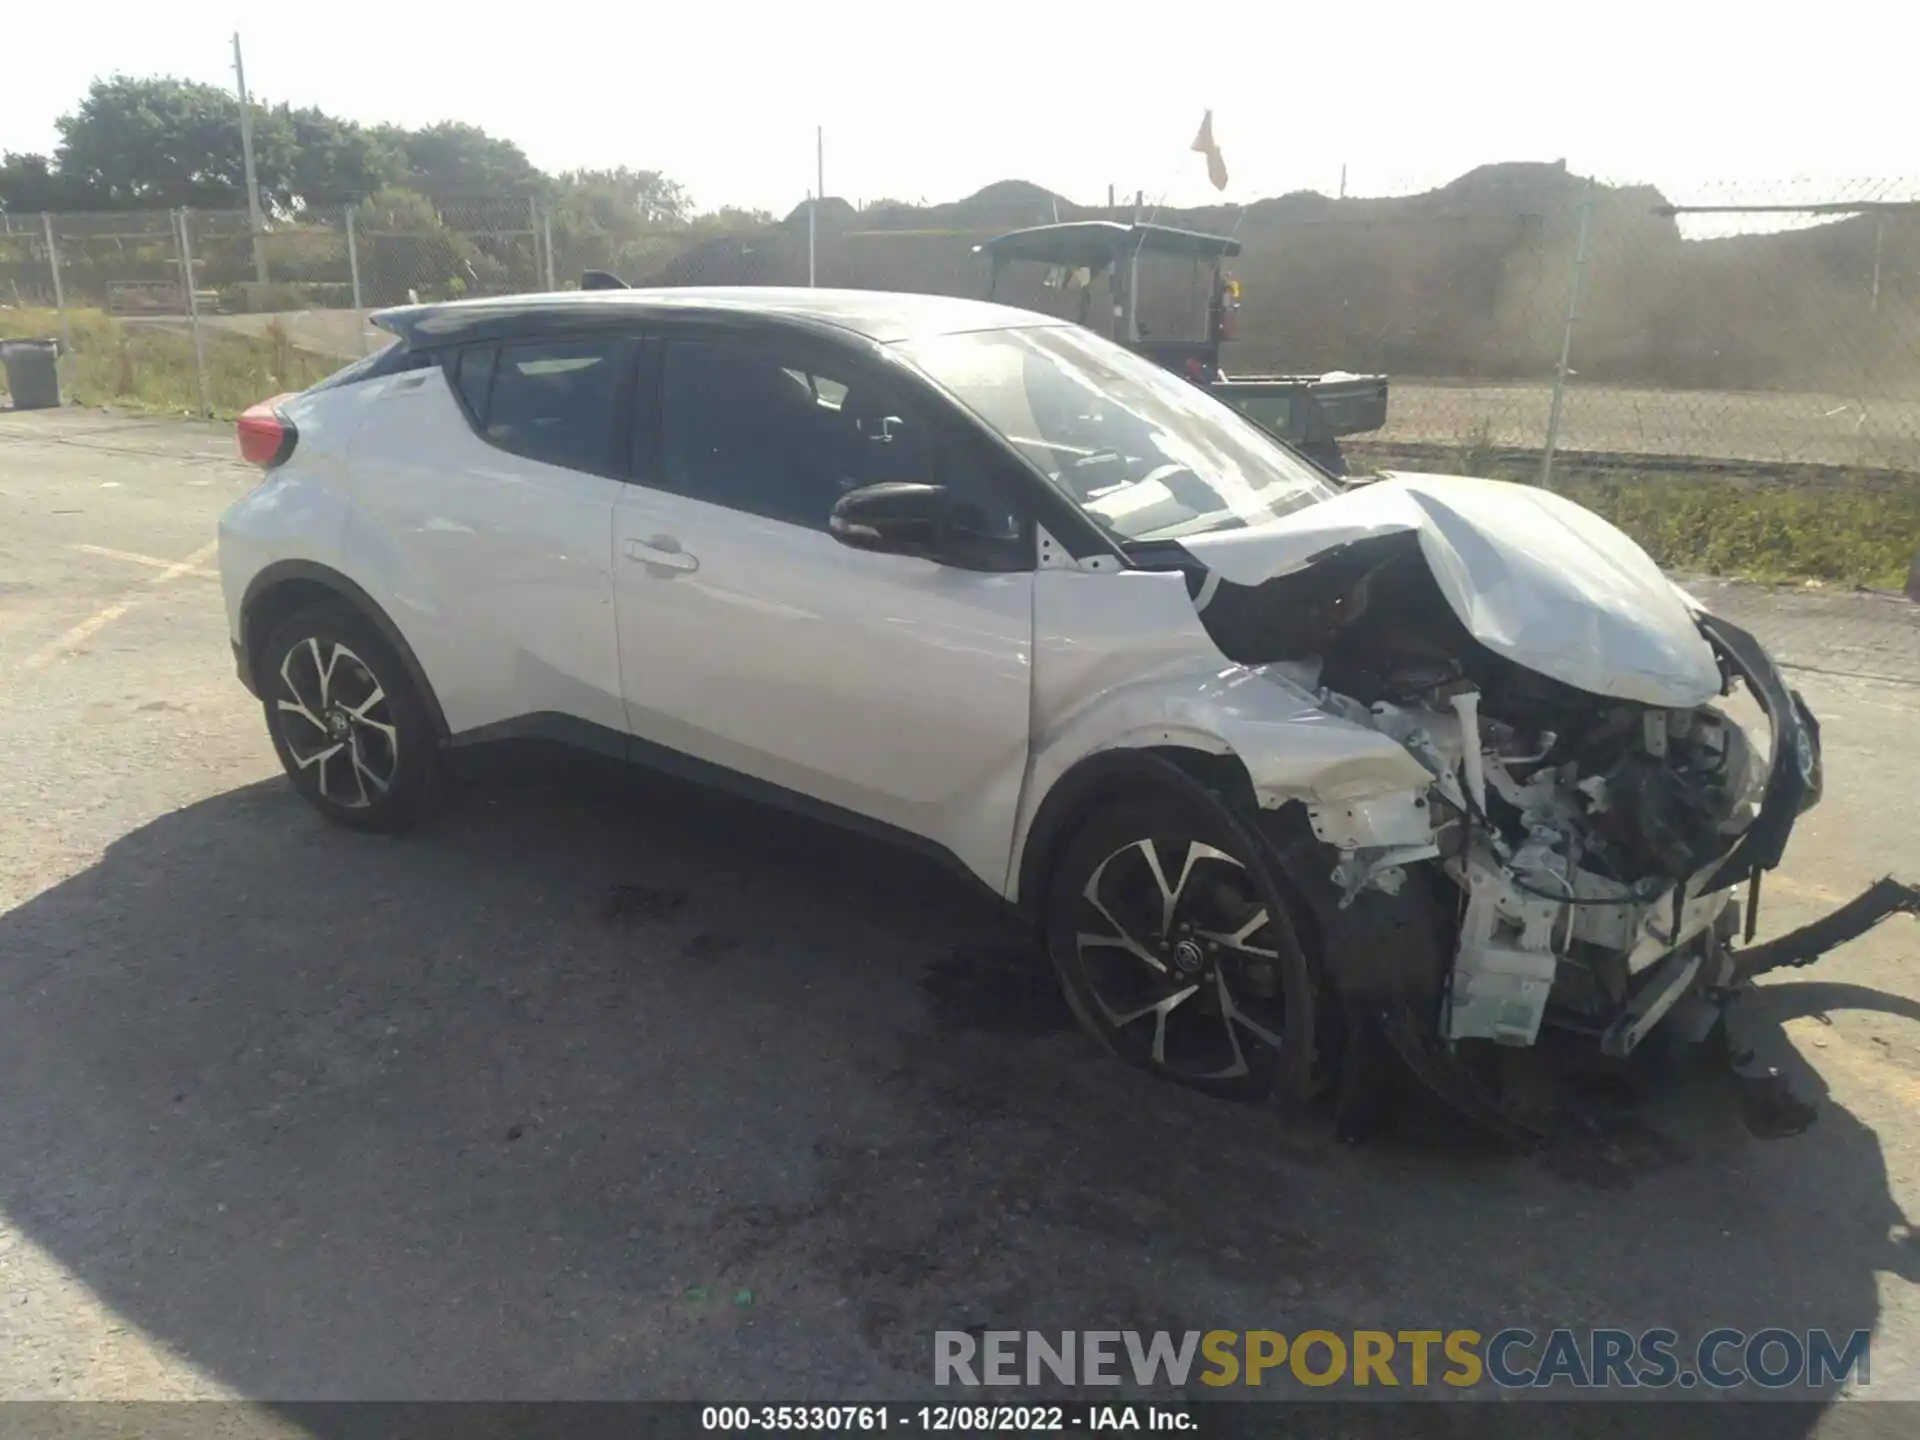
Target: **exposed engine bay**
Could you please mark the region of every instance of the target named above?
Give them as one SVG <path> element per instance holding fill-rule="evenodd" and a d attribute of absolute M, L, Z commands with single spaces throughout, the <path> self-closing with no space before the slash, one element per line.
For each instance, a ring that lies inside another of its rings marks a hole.
<path fill-rule="evenodd" d="M 1546 1133 L 1502 1095 L 1498 1078 L 1529 1053 L 1623 1060 L 1650 1035 L 1721 1043 L 1755 1135 L 1797 1134 L 1813 1117 L 1762 1053 L 1771 1043 L 1752 980 L 1777 967 L 1805 965 L 1896 913 L 1920 914 L 1920 889 L 1888 877 L 1825 917 L 1755 946 L 1762 876 L 1779 865 L 1799 816 L 1819 801 L 1824 783 L 1818 722 L 1757 639 L 1682 593 L 1629 538 L 1592 513 L 1541 489 L 1467 477 L 1390 474 L 1262 523 L 1134 544 L 1136 564 L 1180 572 L 1211 647 L 1234 665 L 1216 698 L 1219 721 L 1260 715 L 1263 703 L 1230 694 L 1243 678 L 1274 684 L 1297 738 L 1249 733 L 1259 755 L 1247 768 L 1274 868 L 1287 882 L 1270 903 L 1305 907 L 1323 983 L 1306 990 L 1329 1037 L 1328 1084 L 1383 1069 L 1351 1058 L 1390 1050 L 1432 1095 L 1512 1140 Z M 1335 1113 L 1353 1113 L 1355 1095 L 1343 1093 Z"/>
<path fill-rule="evenodd" d="M 1699 885 L 1756 821 L 1768 759 L 1719 701 L 1668 709 L 1589 694 L 1521 667 L 1477 644 L 1449 608 L 1418 548 L 1398 535 L 1353 542 L 1302 570 L 1250 587 L 1209 579 L 1197 595 L 1203 621 L 1220 650 L 1243 665 L 1284 665 L 1332 715 L 1388 734 L 1421 761 L 1433 778 L 1427 792 L 1310 805 L 1314 833 L 1340 857 L 1332 877 L 1347 902 L 1367 887 L 1396 891 L 1413 865 L 1436 866 L 1458 886 L 1459 931 L 1439 1025 L 1442 1038 L 1530 1046 L 1546 1021 L 1596 1034 L 1605 1052 L 1624 1055 L 1687 992 L 1706 961 L 1729 936 L 1737 910 L 1728 884 Z M 1726 696 L 1739 690 L 1740 676 L 1723 662 Z"/>

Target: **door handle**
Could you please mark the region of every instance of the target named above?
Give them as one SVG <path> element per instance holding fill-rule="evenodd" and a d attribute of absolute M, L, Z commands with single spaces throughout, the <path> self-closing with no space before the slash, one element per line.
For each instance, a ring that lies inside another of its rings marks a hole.
<path fill-rule="evenodd" d="M 674 537 L 662 534 L 654 536 L 647 540 L 630 539 L 625 542 L 624 553 L 628 559 L 641 563 L 654 573 L 668 575 L 694 572 L 700 567 L 697 557 L 685 551 Z"/>

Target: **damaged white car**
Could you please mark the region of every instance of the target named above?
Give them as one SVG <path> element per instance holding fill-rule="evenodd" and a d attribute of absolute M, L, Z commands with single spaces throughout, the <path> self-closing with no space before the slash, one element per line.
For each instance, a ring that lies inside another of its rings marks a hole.
<path fill-rule="evenodd" d="M 1037 922 L 1075 1013 L 1115 1053 L 1166 1076 L 1236 1097 L 1327 1095 L 1354 1122 L 1386 1073 L 1409 1074 L 1494 1129 L 1523 1130 L 1474 1055 L 1537 1044 L 1549 1028 L 1621 1057 L 1659 1025 L 1704 1037 L 1763 965 L 1803 959 L 1914 899 L 1903 887 L 1879 888 L 1813 934 L 1744 951 L 1738 892 L 1780 861 L 1793 822 L 1822 788 L 1818 725 L 1753 638 L 1699 610 L 1626 536 L 1583 509 L 1536 489 L 1474 479 L 1399 475 L 1340 485 L 1198 388 L 1077 326 L 978 302 L 860 291 L 592 291 L 392 310 L 375 317 L 397 343 L 308 392 L 267 402 L 241 419 L 241 449 L 268 473 L 222 520 L 221 558 L 235 657 L 294 785 L 335 820 L 395 830 L 428 813 L 456 750 L 494 738 L 545 735 L 712 780 L 933 850 Z"/>

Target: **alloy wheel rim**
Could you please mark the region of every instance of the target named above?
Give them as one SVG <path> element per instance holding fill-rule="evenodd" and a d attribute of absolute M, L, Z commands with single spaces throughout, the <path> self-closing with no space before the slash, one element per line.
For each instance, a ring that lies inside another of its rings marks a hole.
<path fill-rule="evenodd" d="M 1191 1079 L 1226 1082 L 1253 1074 L 1253 1060 L 1284 1053 L 1285 1007 L 1280 982 L 1278 936 L 1268 907 L 1246 865 L 1228 853 L 1197 839 L 1167 844 L 1146 836 L 1117 848 L 1095 867 L 1082 892 L 1082 921 L 1075 938 L 1088 998 L 1123 1043 L 1144 1049 L 1156 1066 Z"/>
<path fill-rule="evenodd" d="M 299 771 L 312 773 L 321 798 L 347 809 L 367 809 L 391 790 L 398 767 L 398 732 L 391 716 L 384 690 L 371 668 L 354 651 L 339 642 L 310 637 L 290 648 L 279 666 L 280 693 L 275 698 L 282 740 Z"/>

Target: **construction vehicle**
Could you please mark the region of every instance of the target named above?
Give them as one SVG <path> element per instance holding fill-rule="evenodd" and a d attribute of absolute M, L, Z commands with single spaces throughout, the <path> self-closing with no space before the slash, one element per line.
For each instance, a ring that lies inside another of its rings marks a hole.
<path fill-rule="evenodd" d="M 1224 269 L 1224 262 L 1242 251 L 1238 239 L 1148 223 L 1087 220 L 1049 224 L 1005 233 L 974 248 L 990 262 L 987 298 L 998 298 L 1004 272 L 1013 264 L 1046 266 L 1045 285 L 1066 294 L 1078 292 L 1078 313 L 1072 318 L 1203 387 L 1335 476 L 1347 473 L 1339 438 L 1379 430 L 1387 418 L 1388 378 L 1337 372 L 1321 375 L 1228 375 L 1221 366 L 1221 347 L 1236 338 L 1240 283 Z M 1154 256 L 1191 260 L 1203 278 L 1206 300 L 1201 339 L 1147 335 L 1141 323 L 1142 262 Z M 1094 288 L 1103 284 L 1111 298 L 1102 315 L 1094 314 Z"/>

